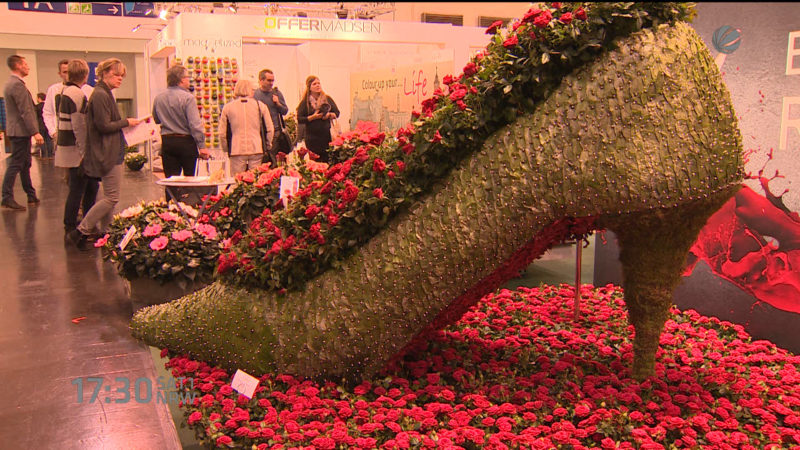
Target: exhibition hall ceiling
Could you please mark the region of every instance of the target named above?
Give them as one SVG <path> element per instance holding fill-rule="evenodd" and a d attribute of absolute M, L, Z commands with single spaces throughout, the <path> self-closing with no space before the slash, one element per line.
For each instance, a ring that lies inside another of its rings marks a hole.
<path fill-rule="evenodd" d="M 395 12 L 395 2 L 260 2 L 256 3 L 250 2 L 162 2 L 155 4 L 155 13 L 170 18 L 180 13 L 186 12 L 222 14 L 248 14 L 314 17 L 325 17 L 345 19 L 372 19 Z"/>

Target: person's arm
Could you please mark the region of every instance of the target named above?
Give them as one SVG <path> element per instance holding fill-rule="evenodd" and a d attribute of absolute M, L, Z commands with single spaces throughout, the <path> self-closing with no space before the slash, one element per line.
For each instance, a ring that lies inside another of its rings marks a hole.
<path fill-rule="evenodd" d="M 189 126 L 191 134 L 195 141 L 199 150 L 205 149 L 205 137 L 203 125 L 197 106 L 194 96 L 188 95 L 190 96 L 186 96 L 184 108 L 185 110 L 187 122 Z"/>
<path fill-rule="evenodd" d="M 56 135 L 58 127 L 57 126 L 57 118 L 55 104 L 55 99 L 56 95 L 60 95 L 64 85 L 53 84 L 47 91 L 42 113 L 43 119 L 48 133 L 52 138 Z"/>
<path fill-rule="evenodd" d="M 309 114 L 307 102 L 302 100 L 301 101 L 297 108 L 297 119 L 298 123 L 306 124 L 309 123 Z"/>
<path fill-rule="evenodd" d="M 86 147 L 87 133 L 86 115 L 87 109 L 87 99 L 83 98 L 80 105 L 77 105 L 77 110 L 70 115 L 74 134 L 76 139 L 76 146 L 81 156 L 85 154 Z"/>
<path fill-rule="evenodd" d="M 329 113 L 327 114 L 328 118 L 338 118 L 340 114 L 340 112 L 336 104 L 332 98 L 328 96 L 328 101 L 331 105 L 331 109 Z"/>
<path fill-rule="evenodd" d="M 289 110 L 284 97 L 281 91 L 275 90 L 276 93 L 280 103 L 276 103 L 276 108 L 280 115 L 282 116 L 287 114 Z"/>
<path fill-rule="evenodd" d="M 224 106 L 220 115 L 219 120 L 218 134 L 220 138 L 220 142 L 222 150 L 226 152 L 229 156 L 231 153 L 230 143 L 228 142 L 227 135 L 227 125 L 228 120 L 227 116 L 229 108 L 230 103 Z"/>
<path fill-rule="evenodd" d="M 260 102 L 256 102 L 257 106 L 259 107 L 261 111 L 262 119 L 266 127 L 267 131 L 267 147 L 271 148 L 274 137 L 275 132 L 274 127 L 268 107 Z"/>
<path fill-rule="evenodd" d="M 154 100 L 153 106 L 151 112 L 151 114 L 155 123 L 160 125 L 161 121 L 157 113 L 157 109 L 156 106 L 159 101 L 157 96 Z"/>
<path fill-rule="evenodd" d="M 117 132 L 133 123 L 136 119 L 122 119 L 115 121 L 111 120 L 112 108 L 116 108 L 112 98 L 104 92 L 96 90 L 93 94 L 93 100 L 90 106 L 92 110 L 94 125 L 101 134 L 109 134 Z"/>
<path fill-rule="evenodd" d="M 37 143 L 40 138 L 43 142 L 43 139 L 39 133 L 38 128 L 38 120 L 34 105 L 32 101 L 31 94 L 23 84 L 19 83 L 16 88 L 10 90 L 11 97 L 15 103 L 20 114 L 20 117 L 26 129 L 31 136 L 39 136 Z"/>

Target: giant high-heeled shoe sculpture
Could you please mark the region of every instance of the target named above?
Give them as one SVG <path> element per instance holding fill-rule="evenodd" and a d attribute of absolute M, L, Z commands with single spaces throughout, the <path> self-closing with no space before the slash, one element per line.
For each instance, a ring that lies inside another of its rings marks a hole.
<path fill-rule="evenodd" d="M 284 293 L 228 285 L 220 282 L 173 302 L 140 310 L 132 320 L 132 334 L 150 344 L 234 370 L 238 368 L 252 373 L 278 372 L 310 377 L 356 379 L 374 374 L 417 339 L 456 320 L 470 307 L 570 233 L 608 227 L 619 235 L 628 316 L 635 329 L 633 376 L 640 380 L 652 374 L 658 342 L 689 247 L 708 217 L 739 189 L 743 174 L 740 136 L 728 93 L 704 44 L 689 26 L 679 23 L 639 31 L 619 40 L 616 48 L 572 72 L 530 113 L 521 116 L 486 139 L 481 149 L 465 158 L 414 206 L 393 218 L 386 227 L 338 266 L 308 281 L 299 291 Z"/>

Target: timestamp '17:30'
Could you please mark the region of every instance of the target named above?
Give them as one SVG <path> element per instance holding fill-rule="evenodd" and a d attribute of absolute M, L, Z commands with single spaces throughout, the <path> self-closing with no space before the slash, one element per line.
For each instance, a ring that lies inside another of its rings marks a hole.
<path fill-rule="evenodd" d="M 103 400 L 107 403 L 128 403 L 131 399 L 131 386 L 133 386 L 133 399 L 138 403 L 150 403 L 153 399 L 153 388 L 151 379 L 143 377 L 137 378 L 132 384 L 128 377 L 115 377 L 114 382 L 115 386 L 104 384 L 105 379 L 101 377 L 85 377 L 86 384 L 95 383 L 89 402 L 93 403 L 98 400 L 100 393 L 104 392 L 108 394 Z M 167 383 L 163 383 L 163 377 L 158 377 L 158 388 L 156 394 L 156 401 L 160 403 L 192 403 L 196 394 L 193 388 L 194 379 L 183 377 L 174 378 L 170 376 Z M 70 382 L 77 386 L 77 403 L 83 403 L 84 377 L 77 377 Z M 183 387 L 182 391 L 166 390 L 170 385 Z"/>

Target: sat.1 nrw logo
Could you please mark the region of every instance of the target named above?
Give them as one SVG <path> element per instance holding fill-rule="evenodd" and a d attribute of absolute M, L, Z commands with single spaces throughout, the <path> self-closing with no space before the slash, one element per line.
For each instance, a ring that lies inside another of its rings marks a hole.
<path fill-rule="evenodd" d="M 712 43 L 715 49 L 721 53 L 730 54 L 737 50 L 741 43 L 741 30 L 727 25 L 718 28 L 714 33 L 712 39 Z"/>

